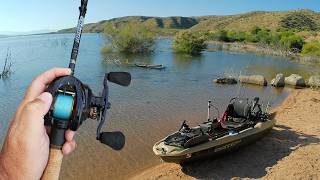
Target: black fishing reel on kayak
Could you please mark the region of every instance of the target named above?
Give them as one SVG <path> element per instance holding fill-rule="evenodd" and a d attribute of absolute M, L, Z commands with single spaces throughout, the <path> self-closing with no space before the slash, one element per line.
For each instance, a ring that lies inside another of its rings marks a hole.
<path fill-rule="evenodd" d="M 124 72 L 111 72 L 104 75 L 103 90 L 101 96 L 95 96 L 87 85 L 82 83 L 80 80 L 73 76 L 67 76 L 56 79 L 53 83 L 49 85 L 47 92 L 51 93 L 53 97 L 53 102 L 48 113 L 45 117 L 45 125 L 51 126 L 50 138 L 51 146 L 57 148 L 61 148 L 65 141 L 65 131 L 68 129 L 75 131 L 79 128 L 84 121 L 88 119 L 98 120 L 99 124 L 96 133 L 96 139 L 116 150 L 121 150 L 125 143 L 125 136 L 120 132 L 100 132 L 106 120 L 107 111 L 110 107 L 110 104 L 108 100 L 108 81 L 109 81 L 122 86 L 128 86 L 131 81 L 131 74 Z"/>

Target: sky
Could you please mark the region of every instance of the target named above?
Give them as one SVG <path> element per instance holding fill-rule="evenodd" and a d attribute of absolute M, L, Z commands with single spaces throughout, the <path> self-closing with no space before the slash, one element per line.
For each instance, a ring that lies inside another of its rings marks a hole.
<path fill-rule="evenodd" d="M 96 22 L 107 19 L 124 16 L 140 15 L 149 16 L 190 16 L 213 15 L 226 15 L 242 13 L 253 11 L 278 11 L 298 9 L 308 9 L 320 12 L 320 0 L 159 0 L 155 1 L 149 0 L 89 0 L 88 5 L 88 10 L 86 18 L 86 23 L 92 22 Z M 3 0 L 0 4 L 0 34 L 8 32 L 23 32 L 43 30 L 55 30 L 72 27 L 76 26 L 78 15 L 78 7 L 80 4 L 80 0 Z"/>

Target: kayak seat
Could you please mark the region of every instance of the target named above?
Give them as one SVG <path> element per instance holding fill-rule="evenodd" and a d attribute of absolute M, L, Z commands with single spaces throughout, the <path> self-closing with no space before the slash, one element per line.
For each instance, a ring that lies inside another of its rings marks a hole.
<path fill-rule="evenodd" d="M 200 135 L 192 138 L 187 141 L 183 146 L 184 148 L 188 148 L 202 143 L 209 141 L 210 136 L 206 134 L 204 135 Z"/>
<path fill-rule="evenodd" d="M 229 112 L 228 115 L 234 118 L 248 118 L 250 111 L 251 107 L 249 101 L 248 103 L 248 99 L 242 98 L 236 98 L 232 104 L 229 104 L 233 106 L 231 109 L 233 108 L 233 112 Z"/>
<path fill-rule="evenodd" d="M 245 123 L 234 122 L 230 121 L 228 121 L 224 122 L 223 124 L 221 124 L 223 128 L 228 129 L 234 129 L 242 127 Z"/>
<path fill-rule="evenodd" d="M 204 134 L 208 134 L 211 130 L 211 128 L 212 124 L 210 123 L 203 123 L 199 125 L 202 133 Z"/>

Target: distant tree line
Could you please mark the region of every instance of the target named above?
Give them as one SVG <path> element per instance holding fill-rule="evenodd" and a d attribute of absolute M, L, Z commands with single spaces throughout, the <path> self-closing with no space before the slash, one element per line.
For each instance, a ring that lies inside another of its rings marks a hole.
<path fill-rule="evenodd" d="M 200 55 L 207 47 L 207 41 L 213 40 L 214 41 L 227 42 L 231 43 L 236 42 L 250 43 L 266 45 L 272 48 L 283 50 L 294 53 L 300 53 L 303 55 L 320 56 L 320 42 L 318 41 L 306 42 L 304 38 L 297 32 L 304 31 L 313 32 L 317 34 L 316 30 L 319 30 L 318 26 L 312 18 L 305 14 L 297 12 L 292 12 L 281 19 L 279 30 L 274 31 L 256 26 L 252 27 L 249 31 L 235 31 L 223 29 L 215 31 L 198 32 L 187 30 L 182 30 L 175 34 L 172 45 L 172 47 L 175 52 L 193 55 Z M 132 23 L 126 23 L 128 24 L 123 24 L 119 27 L 110 24 L 106 26 L 104 32 L 111 43 L 102 49 L 103 53 L 116 52 L 120 52 L 137 54 L 141 54 L 153 52 L 156 39 L 158 35 L 156 31 L 145 26 Z"/>
<path fill-rule="evenodd" d="M 258 27 L 253 27 L 250 32 L 237 32 L 233 31 L 221 30 L 217 32 L 209 33 L 208 38 L 211 40 L 215 40 L 225 42 L 241 42 L 258 43 L 277 47 L 281 47 L 288 50 L 296 52 L 301 52 L 303 46 L 305 42 L 304 42 L 303 38 L 297 35 L 292 31 L 284 29 L 280 29 L 276 32 L 273 32 L 267 29 L 263 29 Z"/>

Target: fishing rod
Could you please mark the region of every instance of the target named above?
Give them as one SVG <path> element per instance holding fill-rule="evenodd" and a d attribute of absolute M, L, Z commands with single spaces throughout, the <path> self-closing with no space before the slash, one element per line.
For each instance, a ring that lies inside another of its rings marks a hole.
<path fill-rule="evenodd" d="M 72 72 L 71 75 L 57 78 L 49 85 L 46 91 L 52 94 L 53 98 L 53 101 L 49 111 L 45 116 L 45 125 L 51 128 L 49 135 L 50 139 L 50 148 L 48 164 L 41 179 L 46 180 L 58 180 L 63 156 L 61 149 L 66 140 L 65 139 L 65 132 L 69 129 L 76 132 L 78 129 L 85 120 L 90 119 L 97 120 L 99 123 L 96 130 L 96 139 L 115 150 L 120 150 L 124 147 L 125 141 L 125 136 L 120 131 L 112 132 L 100 132 L 105 123 L 107 116 L 107 110 L 110 109 L 111 104 L 108 100 L 108 92 L 109 94 L 108 81 L 123 86 L 129 86 L 131 81 L 131 75 L 126 72 L 110 72 L 105 74 L 103 84 L 103 88 L 101 96 L 95 96 L 89 86 L 83 83 L 78 79 L 74 75 L 75 68 L 80 45 L 81 36 L 87 9 L 88 0 L 81 0 L 81 5 L 79 8 L 80 13 L 76 30 L 69 66 Z"/>

